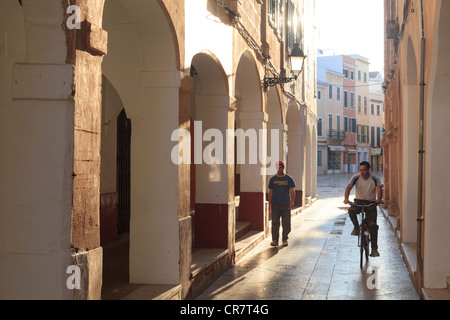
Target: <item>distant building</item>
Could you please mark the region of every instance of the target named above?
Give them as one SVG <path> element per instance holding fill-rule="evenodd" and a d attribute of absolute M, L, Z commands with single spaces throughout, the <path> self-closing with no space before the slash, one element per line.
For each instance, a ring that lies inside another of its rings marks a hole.
<path fill-rule="evenodd" d="M 370 115 L 369 106 L 369 60 L 366 58 L 356 54 L 349 56 L 355 60 L 356 67 L 355 70 L 355 95 L 357 103 L 356 107 L 357 129 L 356 127 L 358 145 L 357 150 L 357 162 L 358 164 L 364 161 L 370 161 L 370 124 L 369 119 Z"/>
<path fill-rule="evenodd" d="M 326 108 L 317 112 L 325 117 L 322 121 L 324 130 L 326 137 L 326 158 L 327 168 L 326 173 L 340 173 L 344 172 L 344 155 L 345 151 L 344 142 L 346 138 L 346 133 L 344 129 L 344 113 L 343 106 L 344 102 L 343 77 L 343 67 L 342 56 L 321 56 L 317 58 L 318 62 L 317 66 L 318 70 L 318 86 L 325 87 L 325 96 L 321 98 L 325 100 L 322 103 L 318 104 L 318 108 Z"/>
<path fill-rule="evenodd" d="M 372 170 L 379 171 L 383 171 L 383 163 L 381 139 L 384 129 L 384 94 L 382 90 L 383 80 L 381 73 L 377 71 L 369 72 L 369 85 L 370 83 L 369 92 L 369 113 L 370 141 L 370 162 L 372 166 Z"/>

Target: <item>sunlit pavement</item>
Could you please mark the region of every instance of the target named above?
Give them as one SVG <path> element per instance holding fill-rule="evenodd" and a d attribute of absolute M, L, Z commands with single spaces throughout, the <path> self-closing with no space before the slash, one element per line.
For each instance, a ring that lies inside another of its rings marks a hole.
<path fill-rule="evenodd" d="M 343 204 L 343 194 L 351 174 L 339 174 L 318 177 L 318 188 L 319 200 L 292 220 L 292 229 L 287 247 L 270 247 L 270 237 L 263 241 L 241 260 L 218 279 L 196 299 L 203 300 L 242 300 L 278 299 L 289 300 L 374 300 L 379 299 L 402 300 L 418 300 L 419 296 L 414 288 L 406 266 L 402 258 L 398 243 L 390 226 L 380 209 L 378 214 L 379 236 L 378 242 L 380 257 L 370 258 L 361 270 L 359 259 L 359 249 L 357 245 L 357 237 L 350 235 L 353 226 L 347 214 L 347 206 Z"/>

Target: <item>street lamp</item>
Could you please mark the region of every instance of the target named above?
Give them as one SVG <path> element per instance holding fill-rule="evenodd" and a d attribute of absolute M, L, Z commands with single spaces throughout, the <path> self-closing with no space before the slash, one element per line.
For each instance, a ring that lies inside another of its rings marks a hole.
<path fill-rule="evenodd" d="M 295 43 L 290 55 L 289 58 L 291 69 L 291 73 L 295 76 L 291 77 L 264 77 L 264 88 L 266 92 L 269 87 L 275 86 L 280 83 L 288 83 L 292 81 L 297 79 L 298 75 L 302 72 L 304 65 L 304 60 L 308 57 L 304 55 L 303 51 L 300 47 L 298 43 Z"/>

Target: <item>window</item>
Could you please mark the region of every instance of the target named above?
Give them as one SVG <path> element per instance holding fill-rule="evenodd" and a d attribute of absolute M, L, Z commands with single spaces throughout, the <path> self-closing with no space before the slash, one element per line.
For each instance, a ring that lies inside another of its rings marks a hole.
<path fill-rule="evenodd" d="M 344 107 L 347 108 L 348 108 L 348 91 L 344 90 Z"/>
<path fill-rule="evenodd" d="M 354 72 L 352 69 L 350 72 L 350 79 L 353 80 L 354 80 Z"/>
<path fill-rule="evenodd" d="M 331 84 L 329 84 L 329 99 L 332 100 L 333 98 L 333 85 Z"/>
<path fill-rule="evenodd" d="M 364 72 L 364 82 L 367 83 L 367 74 L 368 73 Z"/>
<path fill-rule="evenodd" d="M 345 69 L 343 71 L 344 78 L 347 79 L 348 79 L 349 75 L 348 71 L 349 70 Z"/>
<path fill-rule="evenodd" d="M 318 120 L 317 130 L 319 131 L 317 133 L 319 137 L 322 137 L 323 136 L 322 129 L 323 131 L 322 127 L 322 124 L 323 120 L 324 119 L 320 118 Z"/>
<path fill-rule="evenodd" d="M 381 131 L 380 127 L 377 127 L 377 146 L 380 147 L 381 145 Z"/>
<path fill-rule="evenodd" d="M 356 133 L 356 129 L 357 127 L 356 122 L 356 118 L 352 118 L 350 119 L 351 127 L 351 131 L 349 132 L 353 133 Z"/>
<path fill-rule="evenodd" d="M 340 89 L 342 88 L 339 87 L 335 88 L 337 89 L 337 98 L 336 96 L 337 101 L 340 101 Z"/>
<path fill-rule="evenodd" d="M 332 134 L 333 122 L 333 115 L 331 114 L 329 114 L 329 123 L 328 128 L 329 134 L 329 138 L 332 138 Z"/>
<path fill-rule="evenodd" d="M 371 104 L 371 115 L 374 115 L 374 104 Z"/>
<path fill-rule="evenodd" d="M 348 117 L 346 116 L 344 116 L 344 130 L 345 132 L 349 132 L 349 128 Z"/>
<path fill-rule="evenodd" d="M 358 81 L 361 81 L 361 72 L 362 71 L 358 70 Z"/>
<path fill-rule="evenodd" d="M 371 146 L 375 146 L 375 128 L 373 127 L 371 127 Z"/>
<path fill-rule="evenodd" d="M 359 94 L 358 99 L 358 113 L 362 113 L 361 112 L 362 98 Z"/>
<path fill-rule="evenodd" d="M 341 129 L 341 124 L 340 119 L 341 121 L 340 117 L 341 119 L 340 115 L 337 115 L 337 131 L 340 131 Z"/>
<path fill-rule="evenodd" d="M 269 3 L 268 7 L 269 25 L 274 29 L 275 33 L 281 42 L 281 38 L 283 35 L 283 1 L 281 0 L 269 0 L 268 3 Z"/>
<path fill-rule="evenodd" d="M 362 125 L 360 125 L 360 135 L 358 141 L 362 143 L 365 143 L 366 141 L 366 126 Z"/>
<path fill-rule="evenodd" d="M 354 92 L 351 92 L 350 95 L 350 105 L 351 109 L 354 109 L 354 104 L 355 96 Z"/>
<path fill-rule="evenodd" d="M 317 98 L 320 102 L 321 98 L 322 92 L 323 91 L 319 90 L 317 92 Z"/>
<path fill-rule="evenodd" d="M 320 168 L 322 165 L 322 151 L 318 151 L 317 158 L 317 164 Z"/>
<path fill-rule="evenodd" d="M 285 7 L 286 13 L 286 47 L 289 54 L 293 48 L 294 43 L 301 43 L 302 39 L 302 35 L 303 33 L 302 28 L 301 17 L 297 8 L 292 0 L 288 0 Z"/>
<path fill-rule="evenodd" d="M 380 116 L 380 105 L 377 105 L 377 116 Z"/>
<path fill-rule="evenodd" d="M 367 109 L 368 105 L 367 104 L 367 97 L 364 97 L 364 114 L 367 115 L 368 110 Z"/>

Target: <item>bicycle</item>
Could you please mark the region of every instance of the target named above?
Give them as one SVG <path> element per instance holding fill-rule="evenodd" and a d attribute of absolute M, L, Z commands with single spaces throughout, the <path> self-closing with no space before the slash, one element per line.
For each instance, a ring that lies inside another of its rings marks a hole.
<path fill-rule="evenodd" d="M 361 208 L 361 216 L 360 231 L 358 237 L 358 245 L 360 248 L 360 268 L 364 267 L 363 266 L 363 257 L 365 252 L 366 263 L 368 262 L 369 258 L 369 248 L 371 241 L 371 239 L 369 229 L 365 216 L 365 208 L 371 207 L 375 205 L 376 207 L 377 203 L 375 202 L 367 205 L 363 205 L 357 204 L 353 202 L 349 202 L 350 205 L 353 205 Z"/>

